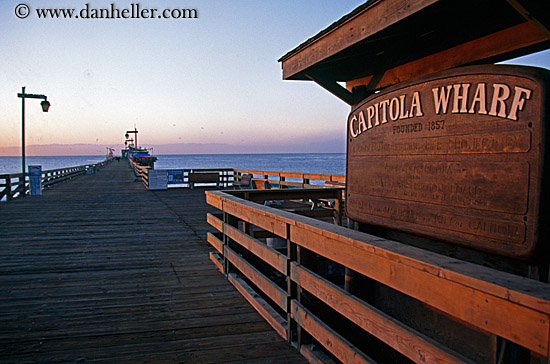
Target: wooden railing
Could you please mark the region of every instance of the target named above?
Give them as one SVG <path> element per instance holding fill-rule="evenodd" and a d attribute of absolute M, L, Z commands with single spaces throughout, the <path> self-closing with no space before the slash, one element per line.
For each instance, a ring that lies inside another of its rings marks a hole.
<path fill-rule="evenodd" d="M 233 182 L 234 178 L 234 174 L 233 169 L 229 168 L 213 168 L 209 169 L 183 169 L 184 177 L 184 183 L 191 187 L 195 184 L 201 183 L 205 183 L 216 184 L 217 187 L 221 188 L 225 188 L 231 186 Z"/>
<path fill-rule="evenodd" d="M 136 163 L 131 159 L 128 159 L 128 161 L 129 165 L 133 172 L 134 176 L 134 181 L 141 181 L 144 185 L 147 189 L 149 185 L 148 174 L 150 167 L 145 166 L 141 166 Z"/>
<path fill-rule="evenodd" d="M 80 175 L 93 172 L 109 163 L 110 159 L 93 164 L 83 165 L 42 171 L 42 188 L 47 188 L 51 186 L 71 179 Z M 23 173 L 16 173 L 14 174 L 4 174 L 0 175 L 0 201 L 10 201 L 15 198 L 27 194 L 29 190 L 29 177 L 27 173 L 25 175 L 25 181 L 23 181 Z"/>
<path fill-rule="evenodd" d="M 403 297 L 442 317 L 481 335 L 522 347 L 543 362 L 548 362 L 550 326 L 550 290 L 547 284 L 436 254 L 421 249 L 246 200 L 242 193 L 236 195 L 227 191 L 206 191 L 207 203 L 219 209 L 220 213 L 207 215 L 207 220 L 218 232 L 207 234 L 207 240 L 215 250 L 210 255 L 211 259 L 237 289 L 280 335 L 297 347 L 312 362 L 325 355 L 345 363 L 372 363 L 370 349 L 387 350 L 417 363 L 460 363 L 473 361 L 468 352 L 457 351 L 434 339 L 376 307 L 358 292 L 343 290 L 344 283 L 325 267 L 332 265 L 333 270 L 349 269 L 355 276 L 383 287 L 382 292 L 395 292 L 394 297 Z M 268 239 L 278 239 L 285 243 L 282 248 L 271 248 Z M 261 200 L 278 199 L 276 195 L 264 195 Z"/>
<path fill-rule="evenodd" d="M 331 182 L 334 184 L 345 183 L 345 175 L 317 174 L 309 173 L 287 172 L 255 170 L 239 169 L 234 169 L 235 181 L 239 181 L 244 174 L 251 174 L 255 177 L 264 179 L 271 185 L 278 188 L 292 187 L 305 188 L 314 188 L 322 186 L 327 182 Z M 287 180 L 287 178 L 294 179 L 294 181 Z"/>

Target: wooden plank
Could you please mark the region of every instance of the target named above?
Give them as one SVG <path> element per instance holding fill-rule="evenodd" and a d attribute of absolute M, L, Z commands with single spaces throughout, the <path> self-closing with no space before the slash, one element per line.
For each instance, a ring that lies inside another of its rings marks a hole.
<path fill-rule="evenodd" d="M 345 363 L 377 363 L 357 348 L 336 332 L 326 325 L 296 300 L 291 300 L 291 317 L 303 328 L 318 341 L 338 359 Z"/>
<path fill-rule="evenodd" d="M 544 118 L 547 112 L 543 95 L 550 86 L 550 72 L 546 70 L 514 66 L 493 65 L 467 67 L 425 77 L 376 94 L 368 98 L 350 113 L 347 160 L 348 170 L 346 213 L 354 220 L 398 230 L 403 230 L 479 250 L 521 259 L 529 259 L 537 249 L 537 242 L 545 241 L 544 230 L 539 229 L 539 216 L 545 215 L 541 201 L 544 152 L 535 146 L 545 144 Z M 487 107 L 471 108 L 462 102 L 459 109 L 458 95 L 462 87 L 481 90 L 505 87 L 514 96 L 503 102 L 497 116 L 497 102 L 487 101 Z M 389 117 L 374 117 L 376 106 L 391 102 L 396 106 L 400 97 L 402 101 L 412 98 L 418 100 L 416 112 L 405 111 L 403 102 L 400 116 L 389 110 Z M 450 103 L 444 107 L 435 106 L 436 94 L 445 89 L 449 92 Z M 524 97 L 521 111 L 513 105 L 512 98 Z M 366 124 L 356 122 L 364 116 L 369 120 Z M 513 90 L 524 90 L 521 95 Z M 359 130 L 359 124 L 366 126 Z"/>
<path fill-rule="evenodd" d="M 356 297 L 294 262 L 291 262 L 291 279 L 303 289 L 307 290 L 332 308 L 366 331 L 370 333 L 416 363 L 465 363 L 470 361 L 422 334 L 410 328 Z"/>
<path fill-rule="evenodd" d="M 264 243 L 225 223 L 225 231 L 226 235 L 268 264 L 286 276 L 287 272 L 287 266 L 288 258 L 284 255 L 275 250 L 270 248 Z"/>
<path fill-rule="evenodd" d="M 440 268 L 436 274 L 427 269 L 418 269 L 402 263 L 402 259 L 409 260 L 406 256 L 401 256 L 399 260 L 392 260 L 372 252 L 373 246 L 360 241 L 346 241 L 313 233 L 300 226 L 293 225 L 289 227 L 293 242 L 324 256 L 388 286 L 404 293 L 481 330 L 491 332 L 528 348 L 542 355 L 548 356 L 548 346 L 550 326 L 550 315 L 510 301 L 508 298 L 497 297 L 479 290 L 446 279 L 445 270 Z M 550 309 L 550 302 L 538 306 Z M 501 317 L 509 317 L 504 323 Z M 462 297 L 458 301 L 455 297 Z"/>
<path fill-rule="evenodd" d="M 246 191 L 247 200 L 254 201 L 277 200 L 291 200 L 312 199 L 335 198 L 341 193 L 339 189 L 323 188 L 323 186 L 315 186 L 315 188 L 287 189 L 273 189 L 268 191 L 264 190 L 256 190 Z M 229 193 L 239 197 L 244 196 L 245 192 L 241 191 L 230 191 Z M 293 185 L 289 182 L 285 182 L 285 185 Z"/>
<path fill-rule="evenodd" d="M 207 213 L 207 222 L 216 229 L 220 232 L 224 233 L 223 232 L 223 221 L 218 217 L 211 213 Z"/>
<path fill-rule="evenodd" d="M 280 315 L 260 296 L 243 280 L 234 273 L 230 273 L 228 276 L 229 280 L 245 298 L 256 310 L 273 328 L 285 341 L 287 337 L 287 321 Z"/>
<path fill-rule="evenodd" d="M 282 238 L 286 238 L 287 232 L 286 223 L 282 221 L 275 221 L 266 216 L 266 212 L 268 208 L 259 205 L 252 202 L 243 201 L 238 199 L 226 198 L 223 203 L 224 211 L 225 212 L 245 221 L 251 222 L 255 225 L 263 229 L 271 232 Z"/>
<path fill-rule="evenodd" d="M 371 82 L 373 76 L 368 76 L 359 79 L 348 81 L 345 86 L 349 90 L 359 86 L 367 86 L 371 89 L 378 89 L 416 78 L 425 75 L 453 68 L 468 63 L 493 57 L 516 49 L 530 46 L 541 42 L 547 39 L 531 24 L 526 22 L 501 31 L 448 49 L 401 65 L 390 69 L 386 70 L 380 79 L 373 85 Z"/>
<path fill-rule="evenodd" d="M 312 175 L 314 174 L 310 174 L 298 172 L 269 171 L 252 170 L 238 169 L 233 170 L 240 173 L 247 173 L 256 175 L 267 176 L 273 176 L 279 178 L 279 182 L 283 180 L 282 178 L 295 178 L 303 180 L 306 175 Z M 319 178 L 310 177 L 312 179 L 327 180 L 345 182 L 345 175 L 316 174 L 313 176 L 318 176 Z"/>
<path fill-rule="evenodd" d="M 300 346 L 300 352 L 306 359 L 310 364 L 337 364 L 324 353 L 318 349 L 314 344 L 310 344 L 308 345 L 304 345 Z"/>
<path fill-rule="evenodd" d="M 213 206 L 219 210 L 223 210 L 222 205 L 222 200 L 220 196 L 214 193 L 209 193 L 209 191 L 207 191 L 205 192 L 206 196 L 206 201 L 209 205 Z"/>
<path fill-rule="evenodd" d="M 550 39 L 550 25 L 547 16 L 546 23 L 543 19 L 545 14 L 535 13 L 531 11 L 525 7 L 527 1 L 517 0 L 506 0 L 510 5 L 516 9 L 523 17 L 534 25 L 546 38 Z M 548 16 L 548 14 L 545 15 Z"/>
<path fill-rule="evenodd" d="M 213 233 L 208 232 L 207 235 L 207 240 L 219 253 L 223 255 L 223 245 L 224 245 L 222 241 L 212 234 Z"/>
<path fill-rule="evenodd" d="M 207 213 L 214 213 L 214 208 L 206 204 L 204 191 L 184 189 L 151 192 L 130 178 L 131 173 L 126 164 L 114 162 L 104 168 L 100 173 L 82 176 L 48 189 L 38 199 L 24 198 L 4 203 L 0 210 L 0 239 L 0 342 L 0 362 L 34 363 L 39 362 L 92 362 L 105 361 L 121 363 L 150 362 L 241 362 L 306 363 L 303 357 L 273 330 L 216 268 L 209 259 L 211 248 L 206 241 L 208 232 L 217 237 L 215 230 L 207 222 Z"/>
<path fill-rule="evenodd" d="M 188 174 L 188 181 L 191 183 L 219 183 L 219 177 L 220 177 L 219 173 L 215 172 L 201 172 L 197 173 L 193 172 Z"/>
<path fill-rule="evenodd" d="M 305 217 L 296 216 L 294 225 L 318 235 L 340 241 L 346 246 L 351 246 L 378 256 L 421 270 L 436 276 L 443 277 L 458 284 L 528 307 L 534 310 L 550 314 L 550 292 L 545 284 L 537 281 L 448 257 L 372 235 L 321 222 Z M 285 215 L 285 211 L 274 211 L 273 214 Z"/>
<path fill-rule="evenodd" d="M 344 24 L 315 41 L 314 43 L 287 58 L 282 58 L 283 79 L 288 79 L 317 63 L 332 56 L 354 44 L 355 44 L 398 22 L 438 1 L 435 0 L 424 0 L 420 1 L 404 0 L 387 0 L 385 1 L 375 1 L 361 13 L 350 19 Z"/>
<path fill-rule="evenodd" d="M 280 307 L 285 311 L 287 310 L 287 299 L 288 295 L 287 292 L 282 289 L 242 258 L 230 248 L 226 246 L 225 256 L 227 260 L 231 262 L 239 271 L 259 288 Z"/>
<path fill-rule="evenodd" d="M 349 91 L 344 87 L 339 84 L 336 80 L 325 77 L 321 74 L 310 71 L 306 71 L 306 77 L 315 82 L 340 99 L 349 105 L 352 106 L 361 100 L 353 93 Z"/>
<path fill-rule="evenodd" d="M 223 275 L 224 273 L 224 267 L 223 260 L 218 254 L 211 252 L 210 251 L 209 256 L 210 260 L 213 262 L 220 271 Z"/>

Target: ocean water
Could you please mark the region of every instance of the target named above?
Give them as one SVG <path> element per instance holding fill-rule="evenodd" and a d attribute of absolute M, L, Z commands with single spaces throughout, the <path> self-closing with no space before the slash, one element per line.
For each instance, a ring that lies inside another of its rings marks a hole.
<path fill-rule="evenodd" d="M 41 165 L 43 170 L 49 170 L 97 163 L 105 159 L 105 156 L 28 156 L 25 158 L 26 162 L 26 172 L 28 172 L 28 165 Z M 21 157 L 10 157 L 0 156 L 0 174 L 21 173 L 22 165 Z"/>
<path fill-rule="evenodd" d="M 290 154 L 224 154 L 184 155 L 158 155 L 158 160 L 155 164 L 155 169 L 227 168 L 236 168 L 257 170 L 312 173 L 334 174 L 345 175 L 346 154 L 342 153 L 292 153 Z M 105 156 L 77 156 L 39 157 L 26 157 L 26 165 L 41 165 L 43 170 L 47 170 L 86 164 L 92 164 L 104 160 Z M 21 173 L 21 157 L 0 157 L 0 174 Z"/>

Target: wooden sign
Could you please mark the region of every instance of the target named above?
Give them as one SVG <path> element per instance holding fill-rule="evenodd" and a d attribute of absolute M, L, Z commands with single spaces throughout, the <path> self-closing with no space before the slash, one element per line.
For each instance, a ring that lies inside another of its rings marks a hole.
<path fill-rule="evenodd" d="M 168 181 L 168 175 L 166 170 L 159 170 L 149 169 L 148 172 L 148 189 L 151 190 L 165 190 L 167 189 Z"/>
<path fill-rule="evenodd" d="M 549 168 L 544 152 L 547 141 L 545 123 L 548 119 L 550 71 L 538 68 L 488 65 L 462 68 L 409 82 L 371 96 L 353 109 L 348 118 L 347 169 L 347 197 L 346 210 L 349 217 L 355 220 L 410 232 L 511 257 L 527 259 L 533 255 L 541 238 L 542 225 L 550 223 L 540 218 L 548 211 L 541 200 L 549 195 Z"/>

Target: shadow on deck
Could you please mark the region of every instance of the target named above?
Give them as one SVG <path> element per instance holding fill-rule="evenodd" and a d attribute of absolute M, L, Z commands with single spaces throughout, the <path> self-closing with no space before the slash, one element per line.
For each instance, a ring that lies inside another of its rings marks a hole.
<path fill-rule="evenodd" d="M 211 229 L 206 222 L 206 212 L 211 209 L 205 202 L 204 190 L 174 190 L 153 192 L 145 190 L 141 183 L 135 182 L 125 162 L 114 162 L 95 175 L 86 175 L 48 190 L 40 197 L 25 197 L 0 205 L 0 362 L 132 362 L 216 362 L 301 363 L 306 361 L 271 328 L 234 288 L 209 260 L 205 233 Z"/>

